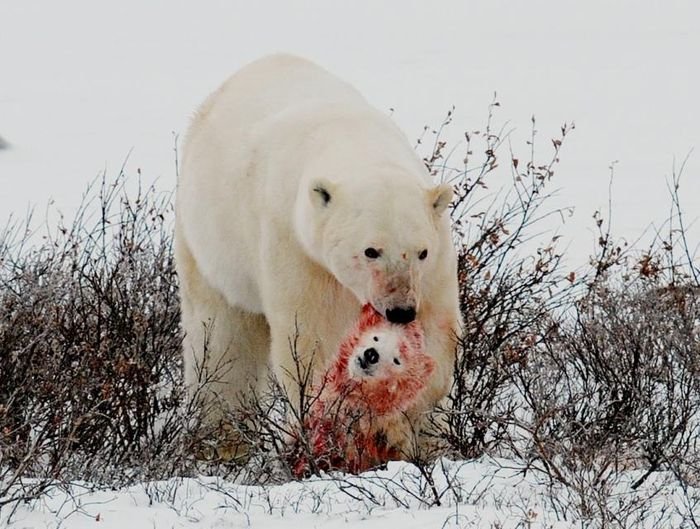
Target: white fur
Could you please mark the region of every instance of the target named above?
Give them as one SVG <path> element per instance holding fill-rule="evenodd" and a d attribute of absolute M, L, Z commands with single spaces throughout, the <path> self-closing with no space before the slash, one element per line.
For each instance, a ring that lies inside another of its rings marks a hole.
<path fill-rule="evenodd" d="M 313 355 L 326 362 L 358 318 L 361 304 L 370 301 L 380 313 L 391 307 L 415 305 L 426 336 L 427 351 L 436 359 L 438 366 L 418 412 L 428 408 L 445 395 L 450 383 L 459 318 L 455 255 L 446 208 L 452 194 L 449 186 L 435 186 L 404 135 L 385 114 L 373 109 L 355 89 L 308 61 L 285 54 L 260 59 L 237 72 L 206 100 L 194 118 L 183 149 L 182 172 L 177 194 L 176 255 L 181 287 L 185 370 L 188 384 L 196 384 L 196 365 L 203 362 L 204 324 L 209 322 L 209 365 L 231 361 L 233 367 L 207 388 L 229 404 L 255 380 L 264 376 L 267 364 L 289 385 L 294 368 L 290 348 L 292 341 L 306 361 Z M 363 254 L 368 246 L 381 250 L 381 257 L 372 261 Z M 429 257 L 422 261 L 417 256 L 427 248 Z"/>

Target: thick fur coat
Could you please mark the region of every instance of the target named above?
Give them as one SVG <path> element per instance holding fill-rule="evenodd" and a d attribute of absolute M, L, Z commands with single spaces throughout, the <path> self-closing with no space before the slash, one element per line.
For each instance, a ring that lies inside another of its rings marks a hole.
<path fill-rule="evenodd" d="M 236 73 L 205 101 L 193 119 L 184 144 L 176 210 L 176 262 L 181 291 L 185 378 L 191 389 L 203 385 L 209 400 L 232 406 L 255 385 L 266 381 L 269 368 L 295 396 L 295 362 L 330 361 L 355 323 L 359 310 L 366 302 L 391 320 L 402 323 L 418 320 L 424 333 L 425 349 L 436 365 L 421 396 L 407 413 L 407 422 L 387 434 L 399 445 L 423 414 L 445 395 L 450 385 L 457 334 L 460 328 L 455 253 L 446 209 L 453 194 L 449 185 L 435 185 L 408 141 L 387 115 L 372 108 L 354 88 L 307 60 L 277 54 L 254 62 Z"/>
<path fill-rule="evenodd" d="M 391 324 L 369 304 L 363 307 L 361 316 L 355 328 L 341 344 L 338 354 L 310 394 L 311 403 L 304 419 L 304 431 L 293 446 L 291 462 L 296 477 L 302 477 L 315 467 L 320 470 L 342 470 L 357 473 L 402 456 L 400 447 L 391 445 L 385 433 L 419 399 L 435 369 L 435 362 L 424 350 L 424 336 L 420 324 L 414 321 L 407 325 Z"/>

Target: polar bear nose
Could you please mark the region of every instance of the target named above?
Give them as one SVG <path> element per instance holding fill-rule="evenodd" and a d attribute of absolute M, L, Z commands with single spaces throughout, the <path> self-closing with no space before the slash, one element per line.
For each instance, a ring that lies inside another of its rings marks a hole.
<path fill-rule="evenodd" d="M 395 307 L 397 308 L 387 309 L 386 314 L 386 318 L 392 323 L 406 324 L 414 321 L 416 316 L 416 312 L 414 307 L 403 308 Z"/>

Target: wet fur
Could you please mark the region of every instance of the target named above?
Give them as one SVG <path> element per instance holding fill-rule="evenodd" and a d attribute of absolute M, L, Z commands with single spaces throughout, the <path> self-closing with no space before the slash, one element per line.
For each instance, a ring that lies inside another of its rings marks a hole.
<path fill-rule="evenodd" d="M 414 404 L 426 387 L 426 382 L 435 369 L 435 361 L 425 353 L 425 343 L 422 327 L 416 322 L 401 326 L 389 323 L 368 304 L 363 307 L 359 322 L 340 346 L 338 356 L 322 377 L 317 394 L 304 425 L 308 446 L 304 454 L 298 439 L 295 453 L 297 458 L 292 468 L 297 478 L 307 475 L 312 467 L 307 455 L 310 450 L 316 468 L 323 470 L 337 469 L 355 473 L 364 471 L 388 461 L 401 458 L 401 448 L 392 445 L 384 429 Z M 357 357 L 357 348 L 363 338 L 388 332 L 399 333 L 398 349 L 391 354 L 400 358 L 401 368 L 385 368 L 369 377 L 354 376 L 350 367 Z"/>

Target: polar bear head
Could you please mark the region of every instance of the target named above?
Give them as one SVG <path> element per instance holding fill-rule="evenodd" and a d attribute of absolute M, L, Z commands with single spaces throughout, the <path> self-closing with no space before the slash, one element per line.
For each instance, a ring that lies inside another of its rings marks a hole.
<path fill-rule="evenodd" d="M 452 187 L 446 184 L 430 187 L 419 184 L 417 180 L 394 178 L 382 178 L 381 172 L 375 172 L 376 178 L 314 178 L 307 181 L 296 206 L 296 231 L 309 256 L 328 270 L 343 286 L 352 291 L 361 304 L 369 303 L 392 323 L 406 324 L 414 320 L 421 302 L 422 287 L 426 277 L 435 277 L 443 259 L 444 247 L 445 211 L 453 196 Z"/>
<path fill-rule="evenodd" d="M 340 346 L 339 354 L 328 372 L 327 381 L 335 392 L 344 395 L 351 405 L 363 407 L 378 415 L 393 414 L 403 412 L 413 404 L 426 386 L 427 381 L 435 368 L 435 361 L 425 353 L 423 331 L 418 321 L 403 325 L 392 324 L 376 312 L 372 306 L 368 304 L 363 307 L 360 319 L 354 330 Z"/>

